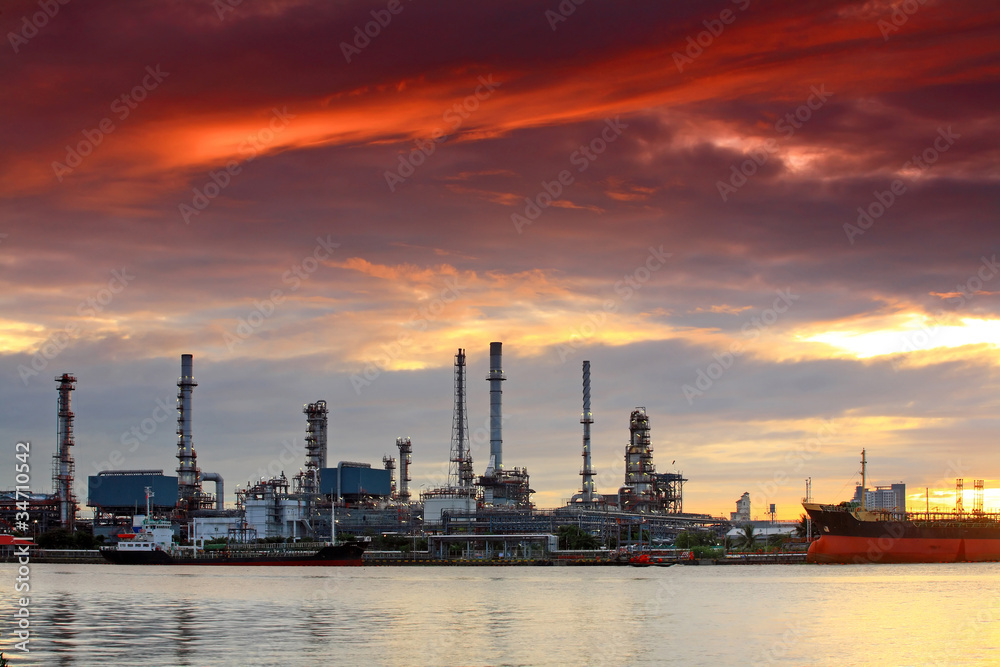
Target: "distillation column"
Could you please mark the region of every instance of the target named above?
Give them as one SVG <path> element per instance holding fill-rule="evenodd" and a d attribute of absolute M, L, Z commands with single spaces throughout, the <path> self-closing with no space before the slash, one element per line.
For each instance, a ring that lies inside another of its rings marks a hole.
<path fill-rule="evenodd" d="M 327 403 L 323 399 L 304 406 L 303 412 L 306 416 L 307 422 L 307 428 L 305 441 L 306 449 L 305 475 L 302 481 L 302 488 L 303 492 L 310 495 L 319 493 L 319 478 L 322 469 L 327 468 L 327 449 L 328 415 Z"/>
<path fill-rule="evenodd" d="M 652 448 L 650 442 L 650 431 L 649 420 L 644 407 L 638 407 L 630 415 L 630 439 L 625 458 L 626 462 L 625 486 L 629 488 L 635 500 L 641 503 L 648 503 L 653 497 L 653 477 L 655 470 L 652 459 Z"/>
<path fill-rule="evenodd" d="M 400 475 L 398 499 L 402 503 L 409 503 L 410 499 L 410 494 L 408 485 L 411 480 L 409 471 L 409 467 L 412 461 L 412 446 L 410 438 L 404 438 L 400 437 L 395 441 L 400 454 Z"/>
<path fill-rule="evenodd" d="M 53 463 L 53 486 L 60 510 L 60 526 L 71 531 L 75 529 L 76 499 L 73 491 L 75 464 L 69 449 L 75 444 L 73 435 L 74 415 L 71 409 L 70 391 L 75 390 L 76 376 L 65 373 L 54 380 L 59 381 L 57 411 L 57 445 Z"/>
<path fill-rule="evenodd" d="M 583 469 L 581 473 L 583 478 L 582 489 L 582 503 L 593 503 L 595 498 L 595 487 L 591 453 L 590 426 L 593 422 L 591 407 L 590 361 L 585 360 L 582 367 L 583 377 L 583 412 L 581 420 L 583 427 Z"/>
<path fill-rule="evenodd" d="M 177 397 L 178 423 L 177 427 L 178 443 L 177 457 L 179 462 L 177 470 L 178 476 L 178 503 L 181 508 L 188 510 L 198 509 L 201 487 L 200 472 L 197 466 L 196 453 L 193 447 L 192 432 L 192 390 L 197 384 L 193 378 L 193 354 L 184 354 L 181 358 L 181 376 L 177 383 L 179 389 Z"/>

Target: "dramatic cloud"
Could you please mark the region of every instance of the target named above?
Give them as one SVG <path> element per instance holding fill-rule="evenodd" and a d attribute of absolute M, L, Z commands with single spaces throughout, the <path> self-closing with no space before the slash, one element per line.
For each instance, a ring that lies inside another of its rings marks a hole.
<path fill-rule="evenodd" d="M 32 438 L 43 453 L 53 447 L 56 373 L 76 372 L 77 470 L 89 474 L 107 464 L 128 431 L 173 397 L 180 353 L 195 354 L 198 463 L 240 484 L 265 473 L 286 447 L 303 457 L 301 404 L 324 397 L 331 405 L 331 459 L 378 461 L 402 434 L 414 438 L 415 486 L 437 481 L 450 445 L 452 357 L 459 346 L 468 350 L 471 378 L 485 377 L 488 342 L 505 342 L 505 462 L 529 468 L 540 506 L 556 506 L 579 486 L 580 361 L 592 360 L 599 490 L 612 493 L 621 483 L 629 410 L 643 404 L 651 415 L 657 466 L 686 473 L 685 510 L 726 514 L 743 491 L 793 518 L 809 475 L 817 498 L 833 501 L 850 496 L 860 448 L 867 447 L 876 482 L 906 481 L 918 505 L 926 486 L 943 506 L 956 471 L 998 487 L 1000 458 L 987 444 L 996 431 L 1000 293 L 997 229 L 1000 8 L 989 2 L 813 2 L 605 3 L 505 2 L 384 3 L 320 1 L 69 3 L 42 20 L 38 3 L 16 0 L 0 13 L 3 153 L 0 174 L 0 398 L 8 408 L 0 433 L 5 442 Z M 174 469 L 174 427 L 166 422 L 116 467 Z M 486 417 L 486 384 L 468 392 L 473 421 Z"/>

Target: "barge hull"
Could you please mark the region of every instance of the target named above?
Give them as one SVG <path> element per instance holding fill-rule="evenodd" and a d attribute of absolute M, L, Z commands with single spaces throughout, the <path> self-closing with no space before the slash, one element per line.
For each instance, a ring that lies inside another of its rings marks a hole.
<path fill-rule="evenodd" d="M 824 535 L 810 546 L 807 557 L 808 563 L 936 563 L 1000 561 L 1000 539 L 896 538 L 888 536 L 877 538 L 862 536 Z"/>

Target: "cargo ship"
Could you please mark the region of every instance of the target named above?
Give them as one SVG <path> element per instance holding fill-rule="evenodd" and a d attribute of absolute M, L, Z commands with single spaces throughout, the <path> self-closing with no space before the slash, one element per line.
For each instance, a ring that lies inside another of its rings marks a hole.
<path fill-rule="evenodd" d="M 821 536 L 808 548 L 807 563 L 920 563 L 1000 561 L 1000 514 L 980 512 L 903 512 L 866 509 L 863 492 L 860 503 L 843 503 L 832 505 L 804 502 L 803 506 L 813 523 L 813 532 Z M 862 490 L 866 479 L 866 457 L 862 450 Z"/>
<path fill-rule="evenodd" d="M 173 530 L 171 522 L 152 518 L 149 509 L 149 495 L 147 491 L 147 512 L 137 533 L 120 533 L 118 543 L 100 549 L 101 555 L 111 563 L 127 565 L 219 565 L 242 566 L 361 566 L 365 545 L 361 543 L 347 543 L 339 545 L 332 543 L 305 543 L 285 544 L 239 543 L 193 546 L 187 547 L 176 545 L 173 540 Z"/>
<path fill-rule="evenodd" d="M 290 545 L 253 544 L 236 546 L 215 550 L 187 550 L 183 547 L 164 548 L 160 545 L 147 539 L 140 533 L 135 538 L 101 549 L 102 556 L 111 563 L 127 565 L 220 565 L 243 566 L 361 566 L 364 545 L 359 543 L 336 545 L 325 544 L 313 545 L 304 544 Z"/>

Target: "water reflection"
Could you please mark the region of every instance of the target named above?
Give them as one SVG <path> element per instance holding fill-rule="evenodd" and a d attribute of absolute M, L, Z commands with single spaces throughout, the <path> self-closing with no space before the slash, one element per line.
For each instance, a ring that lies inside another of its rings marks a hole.
<path fill-rule="evenodd" d="M 379 665 L 482 664 L 617 664 L 656 665 L 668 660 L 686 664 L 922 664 L 932 659 L 961 656 L 967 664 L 1000 664 L 995 647 L 1000 645 L 1000 564 L 964 564 L 952 566 L 755 566 L 658 569 L 638 576 L 629 568 L 432 568 L 343 568 L 305 573 L 295 568 L 270 568 L 260 573 L 238 568 L 190 568 L 181 579 L 168 568 L 124 568 L 84 566 L 32 569 L 33 629 L 37 630 L 28 661 L 13 654 L 11 664 L 80 665 L 302 665 L 358 663 Z M 10 654 L 10 616 L 0 618 L 1 647 Z M 12 608 L 10 590 L 0 595 L 5 608 Z"/>
<path fill-rule="evenodd" d="M 197 642 L 199 638 L 197 631 L 199 626 L 191 610 L 191 604 L 186 600 L 182 600 L 180 604 L 175 605 L 176 609 L 177 630 L 175 638 L 176 655 L 177 665 L 191 665 L 190 658 L 196 652 L 193 644 Z"/>
<path fill-rule="evenodd" d="M 76 616 L 74 612 L 75 605 L 71 595 L 67 593 L 63 593 L 56 596 L 51 602 L 51 612 L 48 619 L 48 638 L 57 656 L 57 665 L 74 665 L 73 652 L 76 643 L 75 638 L 79 631 L 75 627 Z"/>

